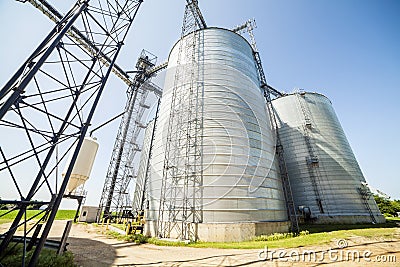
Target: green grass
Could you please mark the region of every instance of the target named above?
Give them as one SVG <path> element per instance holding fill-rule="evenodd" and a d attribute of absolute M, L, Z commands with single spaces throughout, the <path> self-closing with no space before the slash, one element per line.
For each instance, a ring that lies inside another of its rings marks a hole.
<path fill-rule="evenodd" d="M 160 246 L 182 246 L 198 248 L 240 249 L 261 249 L 267 246 L 270 248 L 294 248 L 306 246 L 315 246 L 328 244 L 337 239 L 347 239 L 353 237 L 376 238 L 393 238 L 398 228 L 396 220 L 390 220 L 386 223 L 373 225 L 369 224 L 355 224 L 305 225 L 301 225 L 302 234 L 294 237 L 290 234 L 281 234 L 277 233 L 272 235 L 256 237 L 255 240 L 239 242 L 201 242 L 203 241 L 189 243 L 177 241 L 162 240 L 155 238 L 148 238 L 138 235 L 125 236 L 112 231 L 107 231 L 109 236 L 120 240 L 133 241 L 137 243 L 149 243 Z"/>
<path fill-rule="evenodd" d="M 285 238 L 277 240 L 267 241 L 254 241 L 256 240 L 239 242 L 198 242 L 186 244 L 183 242 L 175 242 L 157 239 L 155 238 L 149 238 L 147 242 L 150 243 L 161 246 L 184 246 L 198 248 L 208 248 L 231 249 L 261 249 L 267 246 L 270 248 L 293 248 L 307 246 L 312 246 L 328 244 L 335 239 L 347 239 L 350 237 L 357 236 L 369 238 L 380 237 L 385 237 L 389 238 L 394 236 L 396 229 L 394 228 L 371 228 L 369 229 L 363 229 L 341 230 L 330 232 L 326 232 L 316 233 L 294 237 Z"/>
<path fill-rule="evenodd" d="M 77 210 L 58 210 L 56 216 L 55 220 L 70 220 L 74 219 L 74 218 L 76 211 Z"/>
<path fill-rule="evenodd" d="M 306 230 L 312 233 L 328 232 L 340 230 L 364 229 L 377 228 L 390 228 L 397 227 L 396 223 L 393 221 L 388 221 L 387 223 L 381 224 L 315 224 L 305 225 L 307 224 L 300 225 L 300 230 Z"/>
<path fill-rule="evenodd" d="M 77 266 L 73 262 L 73 254 L 70 252 L 66 252 L 61 255 L 57 255 L 55 251 L 43 248 L 40 255 L 36 267 L 48 267 L 55 266 L 72 267 Z M 11 250 L 6 250 L 7 253 L 4 259 L 1 260 L 2 266 L 15 267 L 21 266 L 22 258 L 22 248 L 23 248 L 22 244 L 19 244 Z M 32 251 L 27 252 L 25 260 L 26 264 L 28 263 L 32 255 L 34 250 L 30 250 Z M 10 245 L 11 246 L 15 245 L 12 242 Z"/>
<path fill-rule="evenodd" d="M 400 217 L 386 217 L 386 220 L 389 222 L 400 222 Z"/>
<path fill-rule="evenodd" d="M 74 218 L 76 210 L 58 210 L 55 220 L 69 220 Z M 0 224 L 10 222 L 14 219 L 18 212 L 18 210 L 15 210 L 5 215 L 2 215 L 8 212 L 7 210 L 0 210 Z M 42 211 L 40 210 L 27 210 L 27 218 L 30 218 L 40 213 Z M 33 219 L 37 220 L 43 216 L 44 212 L 38 216 Z"/>
<path fill-rule="evenodd" d="M 112 238 L 114 238 L 119 240 L 123 240 L 124 235 L 122 235 L 119 233 L 115 231 L 109 230 L 106 233 L 106 235 Z"/>
<path fill-rule="evenodd" d="M 192 246 L 195 244 L 200 244 L 200 242 L 192 243 L 192 244 L 181 241 L 169 241 L 160 239 L 153 237 L 147 240 L 148 243 L 160 246 L 178 246 L 176 247 L 185 246 Z M 206 244 L 205 242 L 204 244 Z"/>
<path fill-rule="evenodd" d="M 298 236 L 302 236 L 310 234 L 308 230 L 304 230 L 306 231 L 302 231 L 298 234 L 297 235 L 293 233 L 289 232 L 290 233 L 273 233 L 275 234 L 256 236 L 254 239 L 254 241 L 274 241 L 283 239 L 292 238 Z"/>
<path fill-rule="evenodd" d="M 0 217 L 0 224 L 8 223 L 14 221 L 11 219 L 1 219 Z"/>
<path fill-rule="evenodd" d="M 109 231 L 106 232 L 106 235 L 112 238 L 119 239 L 117 240 L 122 240 L 139 244 L 148 243 L 148 238 L 140 234 L 137 234 L 123 235 L 117 232 L 109 230 Z"/>
<path fill-rule="evenodd" d="M 368 238 L 384 237 L 389 238 L 393 237 L 396 231 L 396 222 L 389 222 L 385 224 L 379 224 L 373 225 L 369 224 L 333 225 L 302 225 L 301 230 L 310 232 L 308 234 L 304 234 L 299 236 L 293 237 L 287 234 L 276 234 L 268 236 L 257 237 L 253 240 L 249 241 L 237 242 L 197 242 L 186 244 L 183 242 L 174 242 L 152 238 L 148 239 L 148 243 L 163 246 L 184 246 L 202 248 L 238 249 L 259 249 L 267 246 L 271 248 L 293 248 L 305 246 L 312 246 L 328 244 L 335 239 L 347 239 L 351 237 L 358 236 Z"/>

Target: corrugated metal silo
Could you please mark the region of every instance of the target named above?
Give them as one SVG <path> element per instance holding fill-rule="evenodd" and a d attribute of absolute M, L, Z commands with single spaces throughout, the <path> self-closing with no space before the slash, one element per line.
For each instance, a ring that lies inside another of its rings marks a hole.
<path fill-rule="evenodd" d="M 368 194 L 365 185 L 365 179 L 363 175 L 329 99 L 321 94 L 301 92 L 292 94 L 273 100 L 273 106 L 276 111 L 279 127 L 279 133 L 284 150 L 286 163 L 293 193 L 295 204 L 303 211 L 303 215 L 318 223 L 334 223 L 383 222 L 384 220 L 372 196 Z"/>
<path fill-rule="evenodd" d="M 208 28 L 197 32 L 197 45 L 202 47 L 202 55 L 196 54 L 197 62 L 195 73 L 200 79 L 196 82 L 201 88 L 202 116 L 201 142 L 202 160 L 198 172 L 202 171 L 202 221 L 199 225 L 199 237 L 203 240 L 241 240 L 250 238 L 256 234 L 278 231 L 287 231 L 288 227 L 286 207 L 275 155 L 275 141 L 262 93 L 258 85 L 259 83 L 251 46 L 243 37 L 229 30 L 217 28 Z M 191 38 L 185 37 L 175 45 L 170 54 L 161 106 L 155 136 L 151 178 L 151 196 L 159 199 L 162 181 L 169 121 L 173 108 L 171 104 L 173 88 L 178 86 L 177 94 L 185 94 L 188 80 L 183 79 L 176 85 L 179 68 L 185 68 L 185 64 L 190 64 L 191 58 L 190 44 L 182 44 L 182 42 L 192 42 Z M 151 214 L 155 214 L 159 208 L 159 203 L 154 202 L 150 204 Z M 184 168 L 185 160 L 183 154 L 180 167 Z"/>

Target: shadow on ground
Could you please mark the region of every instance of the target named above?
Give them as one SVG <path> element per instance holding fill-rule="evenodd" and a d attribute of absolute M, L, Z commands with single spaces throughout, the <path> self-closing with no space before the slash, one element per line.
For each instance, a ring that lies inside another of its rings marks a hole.
<path fill-rule="evenodd" d="M 328 232 L 342 230 L 366 229 L 373 228 L 396 228 L 400 227 L 400 222 L 395 221 L 391 220 L 389 220 L 385 223 L 379 224 L 300 224 L 300 230 L 306 230 L 312 233 Z"/>
<path fill-rule="evenodd" d="M 172 266 L 176 267 L 181 266 L 205 266 L 209 267 L 214 266 L 237 266 L 235 267 L 252 265 L 256 263 L 261 263 L 265 261 L 257 259 L 257 254 L 253 252 L 240 252 L 242 253 L 227 254 L 210 256 L 202 257 L 198 257 L 190 259 L 182 260 L 174 260 L 158 261 L 155 259 L 147 261 L 149 262 L 141 263 L 119 264 L 116 266 L 133 266 L 137 267 L 148 266 Z"/>
<path fill-rule="evenodd" d="M 334 240 L 329 244 L 322 246 L 315 246 L 284 249 L 287 253 L 282 257 L 278 258 L 277 253 L 272 256 L 272 252 L 280 249 L 272 249 L 268 252 L 270 257 L 263 258 L 266 254 L 259 254 L 264 250 L 256 249 L 250 250 L 202 248 L 158 246 L 150 244 L 137 245 L 133 243 L 111 239 L 92 231 L 85 226 L 77 232 L 75 236 L 68 239 L 69 245 L 68 250 L 74 253 L 75 263 L 79 266 L 89 267 L 116 266 L 135 266 L 139 267 L 146 266 L 205 266 L 209 267 L 220 266 L 331 266 L 339 267 L 368 266 L 377 266 L 376 256 L 394 256 L 395 262 L 385 262 L 395 267 L 400 258 L 400 231 L 392 237 L 380 237 L 373 240 L 361 237 L 350 237 L 346 240 L 344 247 L 338 247 L 338 240 Z M 342 259 L 333 260 L 328 257 L 331 249 L 337 250 L 335 255 L 347 255 L 347 252 L 357 251 L 361 254 L 352 260 Z M 290 252 L 294 250 L 306 258 L 293 259 Z M 367 250 L 371 252 L 370 258 L 366 259 L 362 253 Z M 384 264 L 382 266 L 389 266 Z"/>
<path fill-rule="evenodd" d="M 113 245 L 107 244 L 102 242 L 84 238 L 69 237 L 68 240 L 69 246 L 66 248 L 74 254 L 74 261 L 78 266 L 91 267 L 99 267 L 112 266 L 117 256 L 116 250 Z"/>

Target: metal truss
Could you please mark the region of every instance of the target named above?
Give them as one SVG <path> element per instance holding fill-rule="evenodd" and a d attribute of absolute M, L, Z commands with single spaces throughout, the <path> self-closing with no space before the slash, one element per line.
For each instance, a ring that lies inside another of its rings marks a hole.
<path fill-rule="evenodd" d="M 142 127 L 130 127 L 130 122 L 140 121 L 140 118 L 135 118 L 143 113 L 141 107 L 135 108 L 131 105 L 136 105 L 140 102 L 144 102 L 147 95 L 140 94 L 143 98 L 134 96 L 136 89 L 153 75 L 167 67 L 167 61 L 157 66 L 152 64 L 146 69 L 142 69 L 140 74 L 133 79 L 120 67 L 116 64 L 112 64 L 112 72 L 119 78 L 129 86 L 127 94 L 128 100 L 123 114 L 125 114 L 121 121 L 108 171 L 106 177 L 99 205 L 100 209 L 97 218 L 98 221 L 109 217 L 119 221 L 124 215 L 126 210 L 131 206 L 131 198 L 128 191 L 130 182 L 135 175 L 134 167 L 132 163 L 140 152 L 137 145 L 132 146 L 132 142 L 128 142 L 129 136 L 138 136 Z M 54 22 L 58 23 L 62 16 L 52 5 L 45 0 L 26 0 Z M 73 25 L 67 33 L 73 39 L 81 44 L 89 53 L 92 48 L 98 51 L 97 47 L 78 30 Z M 161 91 L 155 84 L 147 83 L 146 88 L 161 97 Z M 103 54 L 101 58 L 102 62 L 109 65 L 111 61 L 109 57 Z M 127 164 L 120 164 L 121 160 L 131 162 Z M 128 155 L 132 155 L 129 160 L 122 154 Z M 155 60 L 155 56 L 146 51 L 146 53 L 151 56 Z M 122 133 L 125 126 L 127 130 L 125 135 Z M 127 120 L 127 117 L 131 117 L 131 121 Z M 133 112 L 128 115 L 129 112 Z M 109 215 L 114 214 L 114 216 Z"/>
<path fill-rule="evenodd" d="M 187 1 L 184 17 L 176 71 L 172 91 L 170 111 L 163 171 L 158 226 L 158 236 L 162 238 L 174 238 L 186 240 L 198 240 L 197 225 L 202 222 L 202 190 L 203 176 L 202 167 L 203 91 L 202 75 L 203 76 L 204 45 L 203 34 L 197 29 L 204 29 L 206 25 L 197 5 L 197 1 Z M 184 60 L 188 60 L 188 64 L 180 65 Z M 186 55 L 186 59 L 181 58 Z"/>
<path fill-rule="evenodd" d="M 144 174 L 144 179 L 137 179 L 136 183 L 133 202 L 132 205 L 132 210 L 137 214 L 141 214 L 147 207 L 148 209 L 148 204 L 146 204 L 148 200 L 148 188 L 150 175 L 150 169 L 153 149 L 154 145 L 154 141 L 157 122 L 159 114 L 159 109 L 161 101 L 161 98 L 158 99 L 156 114 L 155 115 L 154 121 L 148 123 L 147 127 L 151 132 L 151 136 L 147 137 L 147 132 L 143 144 L 143 153 L 147 153 L 146 157 L 141 157 L 139 169 L 141 167 Z M 145 142 L 149 142 L 147 148 Z M 146 137 L 151 138 L 146 140 Z M 138 174 L 139 172 L 142 170 L 138 170 Z"/>
<path fill-rule="evenodd" d="M 280 97 L 284 95 L 285 94 L 281 92 L 271 86 L 267 84 L 266 78 L 261 61 L 260 55 L 258 50 L 257 47 L 256 42 L 253 31 L 257 26 L 256 25 L 255 19 L 249 19 L 244 23 L 231 30 L 239 34 L 244 34 L 242 33 L 247 32 L 249 35 L 250 39 L 250 43 L 253 49 L 253 53 L 256 65 L 258 71 L 262 89 L 267 91 L 268 94 L 266 96 L 268 101 L 269 101 L 271 97 L 270 96 L 272 95 L 276 97 Z"/>
<path fill-rule="evenodd" d="M 3 183 L 10 186 L 10 195 L 14 194 L 18 200 L 1 200 L 0 204 L 14 205 L 13 209 L 17 214 L 9 229 L 0 235 L 2 241 L 0 247 L 0 262 L 10 249 L 21 243 L 23 248 L 22 267 L 26 264 L 26 251 L 35 248 L 28 266 L 34 266 L 44 245 L 64 194 L 75 162 L 109 76 L 114 67 L 124 41 L 143 0 L 108 1 L 102 0 L 90 2 L 86 0 L 79 0 L 64 17 L 59 18 L 55 26 L 31 55 L 0 91 L 0 130 L 2 135 L 0 150 L 0 176 Z M 44 209 L 34 216 L 30 216 L 26 211 L 30 204 L 43 205 Z M 66 163 L 67 153 L 72 153 L 71 161 Z M 61 175 L 61 168 L 66 164 L 65 175 Z M 87 40 L 91 45 L 87 46 Z"/>
<path fill-rule="evenodd" d="M 147 51 L 143 51 L 136 64 L 137 72 L 132 85 L 127 92 L 128 98 L 118 132 L 107 173 L 100 201 L 99 212 L 97 220 L 109 219 L 118 222 L 130 213 L 132 206 L 132 201 L 128 191 L 131 180 L 136 178 L 137 172 L 134 159 L 140 157 L 141 149 L 138 138 L 139 134 L 146 128 L 146 122 L 142 121 L 143 113 L 151 107 L 146 104 L 146 100 L 149 92 L 153 92 L 160 97 L 161 89 L 151 83 L 149 79 L 158 71 L 163 68 L 154 68 L 156 63 L 157 58 Z"/>
<path fill-rule="evenodd" d="M 101 51 L 99 49 L 92 41 L 92 40 L 86 37 L 78 28 L 73 25 L 67 32 L 67 34 L 89 52 L 94 51 L 102 55 L 99 59 L 103 63 L 107 65 L 111 64 L 112 59 Z M 29 3 L 40 11 L 51 20 L 57 24 L 64 16 L 54 8 L 50 3 L 45 0 L 24 0 Z M 121 67 L 114 63 L 112 66 L 112 72 L 119 78 L 129 86 L 131 86 L 133 82 L 131 78 L 128 73 L 124 71 Z"/>

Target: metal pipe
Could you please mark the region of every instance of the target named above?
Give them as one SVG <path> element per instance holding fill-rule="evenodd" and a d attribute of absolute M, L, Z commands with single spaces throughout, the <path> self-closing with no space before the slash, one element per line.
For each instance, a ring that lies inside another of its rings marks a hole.
<path fill-rule="evenodd" d="M 146 196 L 147 184 L 150 173 L 151 156 L 152 152 L 153 145 L 154 141 L 156 126 L 159 114 L 159 110 L 161 102 L 161 98 L 159 98 L 158 101 L 157 106 L 152 133 L 150 142 L 149 147 L 148 160 L 147 158 L 146 168 L 142 192 L 142 196 L 140 206 L 140 210 L 144 210 L 144 204 L 146 197 Z"/>
<path fill-rule="evenodd" d="M 98 126 L 91 131 L 90 131 L 89 135 L 92 136 L 93 132 L 97 130 L 110 123 L 116 119 L 122 116 L 122 114 L 123 116 L 125 112 L 123 112 L 119 114 L 110 119 L 104 123 Z"/>

